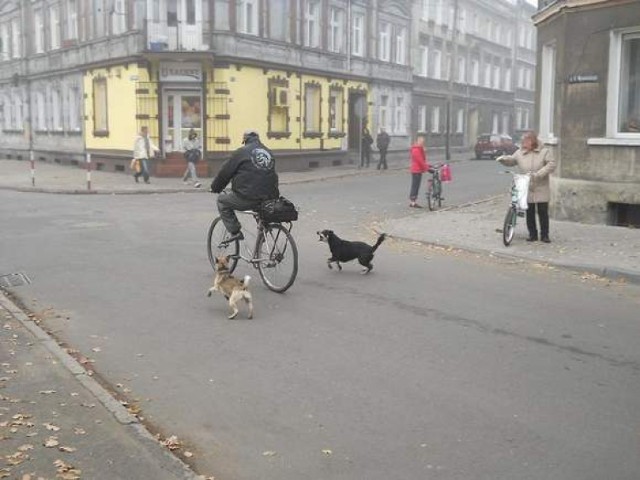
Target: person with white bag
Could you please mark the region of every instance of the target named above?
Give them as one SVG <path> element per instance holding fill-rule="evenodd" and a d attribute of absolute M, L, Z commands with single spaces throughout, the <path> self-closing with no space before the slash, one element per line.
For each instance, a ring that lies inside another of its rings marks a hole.
<path fill-rule="evenodd" d="M 506 166 L 517 166 L 521 173 L 529 174 L 530 180 L 528 189 L 526 218 L 529 235 L 528 241 L 537 241 L 539 237 L 535 218 L 537 210 L 540 226 L 540 239 L 546 243 L 550 243 L 548 207 L 550 195 L 549 175 L 556 169 L 556 164 L 550 149 L 540 146 L 536 131 L 529 131 L 522 137 L 522 147 L 512 155 L 502 155 L 495 160 Z"/>

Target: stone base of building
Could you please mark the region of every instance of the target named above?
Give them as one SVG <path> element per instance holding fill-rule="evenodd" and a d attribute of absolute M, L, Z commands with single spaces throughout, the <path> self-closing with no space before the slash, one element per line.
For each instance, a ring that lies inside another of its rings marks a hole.
<path fill-rule="evenodd" d="M 616 220 L 617 210 L 621 205 L 628 206 L 630 210 L 640 209 L 640 190 L 637 183 L 629 183 L 579 180 L 551 177 L 551 216 L 558 220 L 565 220 L 591 224 L 617 225 L 620 223 Z"/>

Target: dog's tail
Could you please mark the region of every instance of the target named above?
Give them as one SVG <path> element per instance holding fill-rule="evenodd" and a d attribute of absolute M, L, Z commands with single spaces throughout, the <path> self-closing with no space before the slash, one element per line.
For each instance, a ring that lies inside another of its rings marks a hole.
<path fill-rule="evenodd" d="M 372 253 L 376 251 L 376 250 L 386 238 L 386 234 L 384 233 L 382 233 L 378 238 L 377 242 L 373 245 L 372 249 Z"/>
<path fill-rule="evenodd" d="M 251 279 L 252 278 L 248 275 L 245 275 L 244 279 L 243 280 L 243 287 L 245 290 L 248 286 Z"/>

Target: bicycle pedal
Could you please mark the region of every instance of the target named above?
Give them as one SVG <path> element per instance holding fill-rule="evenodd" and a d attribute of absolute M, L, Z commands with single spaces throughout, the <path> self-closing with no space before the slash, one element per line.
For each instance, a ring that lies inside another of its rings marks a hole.
<path fill-rule="evenodd" d="M 525 217 L 525 212 L 517 212 L 517 216 L 520 217 Z"/>

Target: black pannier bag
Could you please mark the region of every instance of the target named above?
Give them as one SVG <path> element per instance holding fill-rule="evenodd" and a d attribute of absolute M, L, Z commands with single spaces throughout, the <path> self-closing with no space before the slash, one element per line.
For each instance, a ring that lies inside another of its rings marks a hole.
<path fill-rule="evenodd" d="M 290 222 L 298 220 L 298 212 L 294 204 L 284 197 L 281 196 L 277 199 L 271 199 L 262 202 L 259 213 L 261 218 L 264 222 Z"/>

